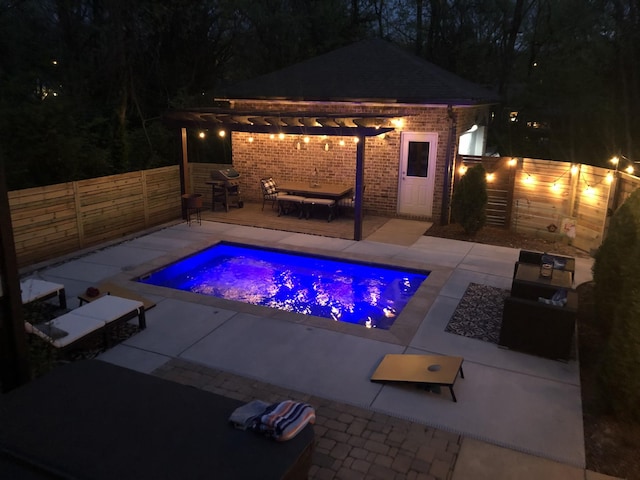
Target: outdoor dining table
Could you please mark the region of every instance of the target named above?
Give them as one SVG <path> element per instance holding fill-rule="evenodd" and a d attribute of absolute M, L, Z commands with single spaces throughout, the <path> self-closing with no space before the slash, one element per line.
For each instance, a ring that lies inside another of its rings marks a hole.
<path fill-rule="evenodd" d="M 334 217 L 336 213 L 336 205 L 339 200 L 344 197 L 351 194 L 352 190 L 351 186 L 335 184 L 316 184 L 301 182 L 285 182 L 278 185 L 278 206 L 279 216 L 283 213 L 288 213 L 288 208 L 283 205 L 288 204 L 294 205 L 294 209 L 298 211 L 300 219 L 305 215 L 307 219 L 311 217 L 311 210 L 316 206 L 320 205 L 328 207 L 328 212 L 327 221 L 331 221 Z"/>

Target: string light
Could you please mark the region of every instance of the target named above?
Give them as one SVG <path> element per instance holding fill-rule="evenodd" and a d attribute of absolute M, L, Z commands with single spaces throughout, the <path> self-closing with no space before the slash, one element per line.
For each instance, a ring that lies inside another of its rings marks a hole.
<path fill-rule="evenodd" d="M 464 164 L 460 166 L 458 171 L 461 176 L 465 175 L 468 169 L 468 167 Z"/>
<path fill-rule="evenodd" d="M 571 166 L 570 171 L 572 175 L 576 175 L 579 171 L 579 169 L 578 165 L 575 165 L 575 164 Z"/>
<path fill-rule="evenodd" d="M 488 173 L 487 172 L 486 177 L 487 182 L 493 182 L 495 179 L 495 174 L 493 173 Z"/>
<path fill-rule="evenodd" d="M 517 158 L 510 158 L 507 163 L 507 165 L 511 167 L 516 166 L 518 161 Z"/>
<path fill-rule="evenodd" d="M 218 133 L 219 137 L 223 138 L 227 135 L 226 134 L 225 130 L 220 130 Z"/>
<path fill-rule="evenodd" d="M 202 139 L 204 139 L 206 137 L 206 133 L 204 131 L 200 131 L 198 134 L 198 137 Z"/>

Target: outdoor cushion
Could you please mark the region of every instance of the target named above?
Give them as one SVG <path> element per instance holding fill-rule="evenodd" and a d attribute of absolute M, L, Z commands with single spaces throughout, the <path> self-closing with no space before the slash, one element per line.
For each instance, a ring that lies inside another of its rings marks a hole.
<path fill-rule="evenodd" d="M 276 193 L 277 191 L 277 186 L 275 181 L 273 178 L 269 177 L 269 178 L 261 180 L 264 190 L 264 194 L 267 195 L 272 195 Z"/>

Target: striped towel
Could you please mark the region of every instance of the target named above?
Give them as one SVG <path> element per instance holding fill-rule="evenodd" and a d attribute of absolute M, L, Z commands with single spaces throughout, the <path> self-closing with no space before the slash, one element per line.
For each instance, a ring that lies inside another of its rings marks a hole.
<path fill-rule="evenodd" d="M 305 403 L 287 400 L 285 401 L 271 405 L 262 415 L 256 429 L 278 441 L 284 441 L 289 440 L 296 436 L 308 423 L 315 424 L 315 411 L 313 407 Z"/>

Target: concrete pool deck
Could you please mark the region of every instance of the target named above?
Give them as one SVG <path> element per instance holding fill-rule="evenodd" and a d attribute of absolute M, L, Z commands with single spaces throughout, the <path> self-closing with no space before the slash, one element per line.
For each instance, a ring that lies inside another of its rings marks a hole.
<path fill-rule="evenodd" d="M 417 235 L 413 241 L 384 242 L 384 229 L 376 233 L 378 240 L 355 241 L 205 221 L 200 225 L 176 224 L 37 271 L 39 278 L 65 284 L 70 307 L 75 308 L 75 296 L 102 281 L 115 281 L 152 299 L 157 305 L 146 313 L 148 328 L 101 355 L 101 359 L 149 374 L 177 360 L 261 382 L 460 435 L 465 439 L 456 460 L 453 478 L 513 478 L 508 462 L 521 468 L 527 457 L 533 465 L 557 465 L 565 479 L 567 470 L 584 476 L 585 459 L 578 363 L 574 360 L 564 363 L 502 349 L 493 344 L 448 333 L 443 330 L 470 282 L 509 288 L 518 250 Z M 262 244 L 394 264 L 427 266 L 431 271 L 423 295 L 410 310 L 412 320 L 397 332 L 372 332 L 361 327 L 295 315 L 136 283 L 130 279 L 220 240 Z M 370 383 L 369 376 L 386 353 L 416 353 L 464 356 L 465 378 L 455 382 L 457 403 L 452 402 L 446 389 L 439 395 L 412 388 Z M 591 279 L 591 259 L 576 258 L 576 286 Z M 398 223 L 391 226 L 392 237 L 401 237 Z M 532 467 L 530 478 L 539 478 L 541 470 Z M 500 472 L 490 470 L 502 464 Z"/>

